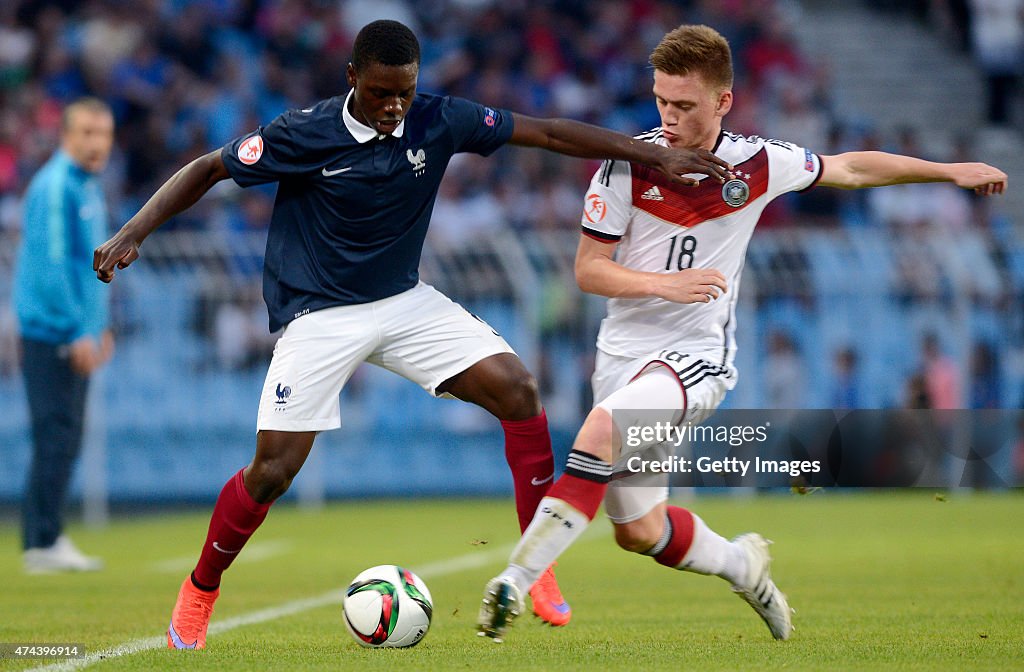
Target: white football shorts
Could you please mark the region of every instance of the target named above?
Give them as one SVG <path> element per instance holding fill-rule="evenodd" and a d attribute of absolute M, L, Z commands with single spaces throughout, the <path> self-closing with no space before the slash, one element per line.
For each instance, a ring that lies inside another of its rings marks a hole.
<path fill-rule="evenodd" d="M 598 350 L 592 384 L 596 406 L 611 413 L 620 432 L 639 422 L 647 424 L 653 421 L 699 424 L 712 415 L 735 384 L 736 372 L 733 366 L 716 364 L 702 357 L 665 349 L 640 358 L 619 357 Z M 622 440 L 622 452 L 616 464 L 616 472 L 604 498 L 606 514 L 614 523 L 626 523 L 638 520 L 668 498 L 668 475 L 660 473 L 625 474 L 623 465 L 630 454 L 643 451 L 645 458 L 662 459 L 674 454 L 675 447 L 665 444 L 643 443 L 630 447 Z M 643 411 L 631 420 L 630 409 Z"/>
<path fill-rule="evenodd" d="M 445 381 L 491 355 L 515 352 L 491 327 L 429 285 L 420 282 L 417 286 L 400 294 L 370 303 L 332 307 L 308 313 L 289 323 L 276 345 L 261 396 L 257 422 L 257 430 L 320 431 L 338 428 L 341 424 L 339 396 L 341 390 L 361 362 L 368 362 L 394 372 L 416 383 L 432 394 Z"/>

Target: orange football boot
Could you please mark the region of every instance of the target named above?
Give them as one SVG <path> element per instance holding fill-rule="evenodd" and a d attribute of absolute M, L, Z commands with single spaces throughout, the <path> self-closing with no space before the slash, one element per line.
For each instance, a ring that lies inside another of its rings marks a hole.
<path fill-rule="evenodd" d="M 569 622 L 572 614 L 570 605 L 564 600 L 556 580 L 553 569 L 557 563 L 552 563 L 537 580 L 529 592 L 532 600 L 534 614 L 553 626 L 563 626 Z"/>
<path fill-rule="evenodd" d="M 168 648 L 187 649 L 203 649 L 206 645 L 206 638 L 209 621 L 214 609 L 214 603 L 219 595 L 219 588 L 211 592 L 199 590 L 192 582 L 191 577 L 186 577 L 180 589 L 167 632 L 167 640 Z"/>

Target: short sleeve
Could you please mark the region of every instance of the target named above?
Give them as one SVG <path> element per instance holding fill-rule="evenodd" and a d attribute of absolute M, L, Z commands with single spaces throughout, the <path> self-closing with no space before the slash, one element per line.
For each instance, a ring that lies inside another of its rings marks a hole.
<path fill-rule="evenodd" d="M 471 152 L 486 156 L 492 153 L 506 143 L 511 137 L 515 125 L 510 111 L 483 106 L 468 100 L 456 97 L 446 97 L 444 107 L 445 117 L 451 127 L 455 152 Z"/>
<path fill-rule="evenodd" d="M 255 132 L 236 138 L 222 148 L 221 157 L 231 177 L 241 186 L 245 187 L 278 181 L 319 169 L 322 150 L 314 146 L 316 138 L 309 138 L 308 129 L 300 128 L 302 120 L 296 117 L 296 111 L 289 111 L 279 116 L 266 126 L 258 128 Z"/>
<path fill-rule="evenodd" d="M 820 157 L 808 149 L 786 142 L 775 140 L 765 140 L 765 146 L 768 154 L 770 175 L 769 193 L 772 198 L 794 191 L 805 191 L 815 187 L 821 176 L 822 166 Z"/>
<path fill-rule="evenodd" d="M 584 203 L 581 224 L 583 234 L 600 242 L 613 243 L 618 242 L 626 233 L 632 210 L 631 168 L 629 162 L 608 160 L 604 162 L 591 181 Z"/>

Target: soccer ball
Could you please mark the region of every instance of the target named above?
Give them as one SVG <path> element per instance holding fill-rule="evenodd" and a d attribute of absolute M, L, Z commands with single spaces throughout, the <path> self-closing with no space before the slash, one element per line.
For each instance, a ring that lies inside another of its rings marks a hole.
<path fill-rule="evenodd" d="M 394 565 L 381 565 L 367 569 L 355 577 L 347 589 L 343 603 L 343 616 L 347 630 L 360 645 L 373 648 L 394 647 L 409 647 L 418 643 L 428 631 L 431 621 L 433 608 L 431 595 L 424 582 L 411 571 Z"/>

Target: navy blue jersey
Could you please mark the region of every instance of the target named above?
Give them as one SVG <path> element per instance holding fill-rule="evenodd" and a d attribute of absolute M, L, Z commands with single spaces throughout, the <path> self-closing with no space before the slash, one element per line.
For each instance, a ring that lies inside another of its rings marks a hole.
<path fill-rule="evenodd" d="M 382 135 L 355 120 L 347 109 L 347 97 L 333 97 L 307 109 L 288 111 L 254 133 L 236 139 L 223 147 L 221 155 L 231 177 L 243 187 L 275 181 L 279 183 L 268 239 L 264 272 L 264 297 L 268 307 L 272 332 L 303 314 L 331 306 L 367 303 L 392 296 L 415 287 L 424 239 L 440 183 L 452 154 L 460 152 L 490 154 L 510 139 L 513 128 L 512 113 L 485 107 L 460 98 L 418 94 L 404 119 L 392 135 Z"/>

